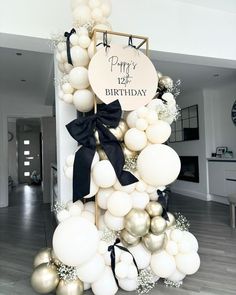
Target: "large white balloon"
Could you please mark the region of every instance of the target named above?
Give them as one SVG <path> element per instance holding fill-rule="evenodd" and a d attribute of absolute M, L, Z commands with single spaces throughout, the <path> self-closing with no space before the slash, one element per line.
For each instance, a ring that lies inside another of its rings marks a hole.
<path fill-rule="evenodd" d="M 81 26 L 85 24 L 90 22 L 92 20 L 91 16 L 91 12 L 90 8 L 86 5 L 81 5 L 79 6 L 73 10 L 73 18 L 78 25 Z"/>
<path fill-rule="evenodd" d="M 147 205 L 149 202 L 149 195 L 147 193 L 143 192 L 139 192 L 135 190 L 135 191 L 131 193 L 132 203 L 133 204 L 132 207 L 134 208 L 145 209 Z"/>
<path fill-rule="evenodd" d="M 108 266 L 106 266 L 104 271 L 97 281 L 92 284 L 92 290 L 95 295 L 115 295 L 118 290 L 111 268 Z"/>
<path fill-rule="evenodd" d="M 132 279 L 124 278 L 126 279 L 121 279 L 119 280 L 119 284 L 122 289 L 126 291 L 135 291 L 137 289 L 138 285 L 137 278 Z"/>
<path fill-rule="evenodd" d="M 118 179 L 114 185 L 115 190 L 124 191 L 122 192 L 130 193 L 134 191 L 136 184 L 137 183 L 133 183 L 129 185 L 124 186 L 123 187 L 120 183 Z"/>
<path fill-rule="evenodd" d="M 167 122 L 159 120 L 154 124 L 149 126 L 146 131 L 146 134 L 149 141 L 154 144 L 160 144 L 166 142 L 169 137 L 171 133 L 171 129 L 170 125 Z"/>
<path fill-rule="evenodd" d="M 170 234 L 171 241 L 172 240 L 176 242 L 180 242 L 182 240 L 183 236 L 183 231 L 182 231 L 179 229 L 173 229 Z"/>
<path fill-rule="evenodd" d="M 93 224 L 95 224 L 95 214 L 90 212 L 91 211 L 84 211 L 81 213 L 81 217 L 85 218 L 87 220 Z"/>
<path fill-rule="evenodd" d="M 177 269 L 168 277 L 168 281 L 169 280 L 173 282 L 178 282 L 182 281 L 185 277 L 186 275 L 182 273 Z"/>
<path fill-rule="evenodd" d="M 105 269 L 105 262 L 103 256 L 99 254 L 95 254 L 95 256 L 90 259 L 86 264 L 84 264 L 77 268 L 77 274 L 80 280 L 87 283 L 92 283 L 99 279 L 99 278 L 103 273 Z"/>
<path fill-rule="evenodd" d="M 129 150 L 130 149 L 132 151 L 141 151 L 147 144 L 147 138 L 145 132 L 142 131 L 135 128 L 130 128 L 126 133 L 124 139 L 125 144 Z"/>
<path fill-rule="evenodd" d="M 165 185 L 172 183 L 177 177 L 180 171 L 180 161 L 179 157 L 175 151 L 167 145 L 160 144 L 148 145 L 143 151 L 142 151 L 138 157 L 137 164 L 137 169 L 141 177 L 144 181 L 150 185 L 154 186 L 158 186 Z"/>
<path fill-rule="evenodd" d="M 153 272 L 158 276 L 162 278 L 167 278 L 175 271 L 176 267 L 175 260 L 173 257 L 174 256 L 169 255 L 166 251 L 163 250 L 159 252 L 153 254 L 151 260 L 151 267 Z"/>
<path fill-rule="evenodd" d="M 116 175 L 113 167 L 109 160 L 103 160 L 101 161 L 99 161 L 93 168 L 92 173 L 93 179 L 97 186 L 104 188 L 108 188 L 114 185 L 116 181 Z"/>
<path fill-rule="evenodd" d="M 168 254 L 173 255 L 171 256 L 177 255 L 178 251 L 178 244 L 176 242 L 169 240 L 166 245 L 166 248 L 165 248 Z"/>
<path fill-rule="evenodd" d="M 88 75 L 88 71 L 86 68 L 82 67 L 76 67 L 72 69 L 69 74 L 69 78 L 71 86 L 75 88 L 76 89 L 84 89 L 88 87 L 89 85 Z"/>
<path fill-rule="evenodd" d="M 55 254 L 61 262 L 67 265 L 72 266 L 77 266 L 81 265 L 86 262 L 94 256 L 98 247 L 99 240 L 99 236 L 97 228 L 90 222 L 83 218 L 79 217 L 71 217 L 66 220 L 58 225 L 54 233 L 53 238 L 53 247 Z"/>
<path fill-rule="evenodd" d="M 116 275 L 119 279 L 125 279 L 123 278 L 127 277 L 128 273 L 128 268 L 126 263 L 121 261 L 122 262 L 118 262 L 115 267 L 115 271 Z"/>
<path fill-rule="evenodd" d="M 87 49 L 89 46 L 91 42 L 90 38 L 89 37 L 85 35 L 81 35 L 78 40 L 79 44 L 82 48 Z"/>
<path fill-rule="evenodd" d="M 94 93 L 91 91 L 87 89 L 76 90 L 73 96 L 73 102 L 77 110 L 81 112 L 88 112 L 92 110 L 94 105 Z"/>
<path fill-rule="evenodd" d="M 97 194 L 97 199 L 99 207 L 105 210 L 107 209 L 107 203 L 108 199 L 110 196 L 114 191 L 114 189 L 112 188 L 100 188 Z"/>
<path fill-rule="evenodd" d="M 196 251 L 197 252 L 199 247 L 198 244 L 198 242 L 195 236 L 191 233 L 187 231 L 183 231 L 182 234 L 183 232 L 183 239 L 188 241 L 191 245 L 191 247 L 192 251 Z"/>
<path fill-rule="evenodd" d="M 124 218 L 122 217 L 118 217 L 114 216 L 108 211 L 107 210 L 104 216 L 104 221 L 107 227 L 112 230 L 119 231 L 123 229 L 124 227 Z"/>
<path fill-rule="evenodd" d="M 151 259 L 151 253 L 141 244 L 143 243 L 139 243 L 139 244 L 133 247 L 130 247 L 129 250 L 133 255 L 135 259 L 138 266 L 138 269 L 143 269 L 148 267 L 150 263 Z"/>
<path fill-rule="evenodd" d="M 71 53 L 71 56 L 74 68 L 75 67 L 79 67 L 81 66 L 86 67 L 88 65 L 89 61 L 89 57 L 86 49 L 83 48 L 79 46 L 74 46 L 70 49 Z"/>
<path fill-rule="evenodd" d="M 193 252 L 188 253 L 186 254 L 182 254 L 180 253 L 175 256 L 176 265 L 180 272 L 181 272 L 187 275 L 191 275 L 197 272 L 200 266 L 200 259 L 198 253 L 193 251 Z"/>
<path fill-rule="evenodd" d="M 126 193 L 121 191 L 114 191 L 109 198 L 107 203 L 107 207 L 110 213 L 115 216 L 120 217 L 122 217 L 126 215 L 132 208 L 132 200 L 129 194 Z"/>

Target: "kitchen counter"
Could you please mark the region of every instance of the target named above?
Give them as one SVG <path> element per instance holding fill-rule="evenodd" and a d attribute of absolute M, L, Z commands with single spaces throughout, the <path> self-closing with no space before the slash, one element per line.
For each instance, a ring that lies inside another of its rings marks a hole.
<path fill-rule="evenodd" d="M 236 158 L 221 158 L 215 157 L 211 157 L 206 159 L 209 161 L 220 162 L 236 162 Z"/>

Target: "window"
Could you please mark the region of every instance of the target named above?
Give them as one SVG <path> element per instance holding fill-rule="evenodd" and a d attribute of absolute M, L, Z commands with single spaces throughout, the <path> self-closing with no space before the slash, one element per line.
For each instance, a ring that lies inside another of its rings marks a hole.
<path fill-rule="evenodd" d="M 24 172 L 24 176 L 28 177 L 29 175 L 30 177 L 30 172 Z"/>
<path fill-rule="evenodd" d="M 24 161 L 24 166 L 30 166 L 30 161 Z"/>
<path fill-rule="evenodd" d="M 30 144 L 30 140 L 24 140 L 24 145 L 29 145 Z"/>
<path fill-rule="evenodd" d="M 30 151 L 24 151 L 24 155 L 30 155 Z"/>

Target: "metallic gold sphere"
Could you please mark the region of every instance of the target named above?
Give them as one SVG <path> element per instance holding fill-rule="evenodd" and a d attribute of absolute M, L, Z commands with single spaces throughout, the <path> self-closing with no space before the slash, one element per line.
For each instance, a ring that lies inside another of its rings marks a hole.
<path fill-rule="evenodd" d="M 147 204 L 146 209 L 147 213 L 151 216 L 149 217 L 161 216 L 163 212 L 163 208 L 162 208 L 161 204 L 155 201 L 152 201 Z"/>
<path fill-rule="evenodd" d="M 175 222 L 175 218 L 173 214 L 169 212 L 167 212 L 168 218 L 169 216 L 169 220 L 170 221 L 166 220 L 167 224 L 167 228 L 169 228 L 175 225 L 176 221 Z"/>
<path fill-rule="evenodd" d="M 173 86 L 173 81 L 170 77 L 166 76 L 161 76 L 163 77 L 160 77 L 158 84 L 159 88 L 162 90 L 167 89 L 165 90 L 170 90 Z"/>
<path fill-rule="evenodd" d="M 136 208 L 134 208 L 125 216 L 124 221 L 125 229 L 132 235 L 136 237 L 141 237 L 147 234 L 149 230 L 150 224 L 150 218 L 148 214 L 145 210 Z"/>
<path fill-rule="evenodd" d="M 60 280 L 60 281 L 56 290 L 56 295 L 82 295 L 84 290 L 83 282 L 82 282 L 78 279 L 72 281 L 68 281 Z"/>
<path fill-rule="evenodd" d="M 104 150 L 103 150 L 101 146 L 98 146 L 97 149 L 97 151 L 99 155 L 100 160 L 107 160 L 108 159 L 106 154 Z"/>
<path fill-rule="evenodd" d="M 49 248 L 42 248 L 36 255 L 34 259 L 34 260 L 33 264 L 34 268 L 43 263 L 49 263 L 52 257 L 51 256 L 51 250 L 53 249 Z"/>
<path fill-rule="evenodd" d="M 167 228 L 167 224 L 165 219 L 164 218 L 160 216 L 156 216 L 151 219 L 151 232 L 156 235 L 162 234 L 165 230 Z"/>
<path fill-rule="evenodd" d="M 161 72 L 157 71 L 157 75 L 158 79 L 159 80 L 163 75 Z"/>
<path fill-rule="evenodd" d="M 53 249 L 51 250 L 51 254 L 52 262 L 57 266 L 59 266 L 61 263 L 61 261 L 57 258 Z"/>
<path fill-rule="evenodd" d="M 121 145 L 123 152 L 123 153 L 126 159 L 127 158 L 132 158 L 136 157 L 138 153 L 134 151 L 129 150 L 125 145 L 123 142 Z"/>
<path fill-rule="evenodd" d="M 127 123 L 122 119 L 121 119 L 118 126 L 122 132 L 123 134 L 123 138 L 125 134 L 128 130 L 129 129 Z"/>
<path fill-rule="evenodd" d="M 97 129 L 94 134 L 96 142 L 96 145 L 99 145 L 100 143 L 99 135 Z"/>
<path fill-rule="evenodd" d="M 118 141 L 123 141 L 124 135 L 122 131 L 119 127 L 119 126 L 115 128 L 109 128 L 109 131 L 115 136 Z"/>
<path fill-rule="evenodd" d="M 57 286 L 59 282 L 59 277 L 57 271 L 57 269 L 55 265 L 48 265 L 48 263 L 43 263 L 35 268 L 32 274 L 31 279 L 31 284 L 34 290 L 39 293 L 42 294 L 46 294 L 52 292 Z"/>
<path fill-rule="evenodd" d="M 160 250 L 164 247 L 165 244 L 168 239 L 166 233 L 164 233 L 160 235 L 155 235 L 151 233 L 148 233 L 148 234 L 143 237 L 142 236 L 142 241 L 145 246 L 150 252 L 154 252 Z"/>
<path fill-rule="evenodd" d="M 121 240 L 126 247 L 133 246 L 137 245 L 140 241 L 140 238 L 138 237 L 136 237 L 130 234 L 127 230 L 123 229 L 120 233 L 120 236 Z"/>

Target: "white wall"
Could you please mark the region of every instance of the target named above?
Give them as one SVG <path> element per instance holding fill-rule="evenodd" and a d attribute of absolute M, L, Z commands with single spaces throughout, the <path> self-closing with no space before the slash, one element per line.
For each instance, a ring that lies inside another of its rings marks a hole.
<path fill-rule="evenodd" d="M 8 122 L 8 132 L 11 132 L 13 135 L 13 139 L 9 142 L 8 143 L 8 175 L 11 176 L 14 182 L 14 185 L 17 185 L 18 181 L 17 166 L 17 150 L 16 131 L 16 122 Z"/>
<path fill-rule="evenodd" d="M 169 145 L 177 152 L 179 156 L 198 156 L 199 164 L 199 172 L 200 182 L 198 183 L 184 181 L 178 180 L 173 184 L 171 185 L 171 189 L 176 192 L 186 195 L 196 197 L 205 200 L 207 199 L 207 183 L 206 154 L 205 134 L 204 113 L 204 99 L 202 90 L 197 90 L 187 93 L 180 94 L 178 101 L 178 105 L 182 108 L 188 107 L 196 104 L 198 105 L 199 121 L 199 140 L 187 141 L 172 143 Z"/>

